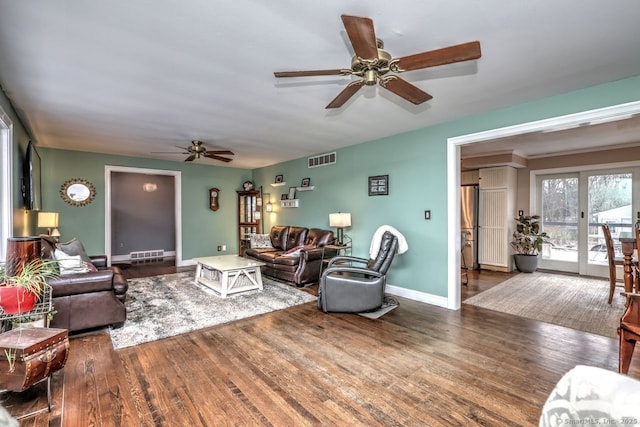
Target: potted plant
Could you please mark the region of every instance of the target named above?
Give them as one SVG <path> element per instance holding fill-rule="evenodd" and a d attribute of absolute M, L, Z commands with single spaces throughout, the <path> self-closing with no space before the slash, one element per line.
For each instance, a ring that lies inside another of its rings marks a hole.
<path fill-rule="evenodd" d="M 32 310 L 38 300 L 42 297 L 48 278 L 57 276 L 52 261 L 36 259 L 25 263 L 16 275 L 10 276 L 6 275 L 4 268 L 0 267 L 0 305 L 5 315 L 13 315 L 28 312 Z"/>
<path fill-rule="evenodd" d="M 540 230 L 540 215 L 526 216 L 522 215 L 515 219 L 516 223 L 516 228 L 513 234 L 513 239 L 510 244 L 515 252 L 514 259 L 518 271 L 531 273 L 537 269 L 538 259 L 538 255 L 546 238 L 548 237 L 546 233 Z"/>

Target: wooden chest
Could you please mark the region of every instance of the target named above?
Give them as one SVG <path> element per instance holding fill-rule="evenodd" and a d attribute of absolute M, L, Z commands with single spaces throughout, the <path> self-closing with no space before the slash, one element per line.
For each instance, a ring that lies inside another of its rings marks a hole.
<path fill-rule="evenodd" d="M 0 389 L 15 391 L 22 391 L 41 380 L 46 378 L 54 372 L 64 367 L 68 356 L 69 343 L 67 330 L 54 328 L 27 328 L 23 329 L 16 329 L 0 334 Z"/>

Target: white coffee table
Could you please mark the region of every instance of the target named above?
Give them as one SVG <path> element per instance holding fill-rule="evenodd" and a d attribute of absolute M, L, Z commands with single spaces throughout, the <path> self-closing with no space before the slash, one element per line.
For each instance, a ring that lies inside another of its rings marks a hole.
<path fill-rule="evenodd" d="M 262 290 L 263 286 L 260 267 L 265 264 L 261 262 L 247 259 L 236 255 L 224 255 L 220 256 L 216 256 L 193 258 L 197 263 L 195 278 L 196 282 L 208 287 L 218 293 L 224 298 L 230 294 L 258 289 Z"/>

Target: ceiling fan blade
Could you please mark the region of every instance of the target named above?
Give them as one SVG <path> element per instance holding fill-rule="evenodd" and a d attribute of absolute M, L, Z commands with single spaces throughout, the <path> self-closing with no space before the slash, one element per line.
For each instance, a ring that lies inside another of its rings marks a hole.
<path fill-rule="evenodd" d="M 320 70 L 298 71 L 294 71 L 274 72 L 274 76 L 278 78 L 287 77 L 299 77 L 314 76 L 335 75 L 339 75 L 344 74 L 344 70 L 338 69 L 328 69 L 326 70 Z"/>
<path fill-rule="evenodd" d="M 188 152 L 177 152 L 173 151 L 175 152 L 151 152 L 149 153 L 156 154 L 183 154 L 181 155 L 187 154 L 191 154 Z"/>
<path fill-rule="evenodd" d="M 362 86 L 364 80 L 359 80 L 361 81 L 352 82 L 331 101 L 325 108 L 328 109 L 335 108 L 339 108 L 353 96 Z"/>
<path fill-rule="evenodd" d="M 219 156 L 210 152 L 208 152 L 204 154 L 205 157 L 217 160 L 224 162 L 228 162 L 227 163 L 232 161 L 232 159 L 224 157 Z"/>
<path fill-rule="evenodd" d="M 341 17 L 346 30 L 354 50 L 357 57 L 364 59 L 371 59 L 378 58 L 377 41 L 373 24 L 373 20 L 369 18 L 346 15 L 342 14 Z"/>
<path fill-rule="evenodd" d="M 187 162 L 192 162 L 197 156 L 194 154 L 188 157 L 183 161 Z"/>
<path fill-rule="evenodd" d="M 415 70 L 430 67 L 453 63 L 481 58 L 480 42 L 476 41 L 466 43 L 435 50 L 420 53 L 397 58 L 397 72 Z"/>
<path fill-rule="evenodd" d="M 233 155 L 235 154 L 231 151 L 227 150 L 210 150 L 206 153 L 208 154 L 225 155 Z"/>
<path fill-rule="evenodd" d="M 381 80 L 380 81 L 380 85 L 390 91 L 414 104 L 418 105 L 433 98 L 432 96 L 405 80 L 395 76 L 389 76 L 391 77 Z"/>

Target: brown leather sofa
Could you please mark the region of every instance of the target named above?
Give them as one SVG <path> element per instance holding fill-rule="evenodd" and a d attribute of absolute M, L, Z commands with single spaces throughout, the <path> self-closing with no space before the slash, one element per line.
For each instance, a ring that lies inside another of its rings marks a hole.
<path fill-rule="evenodd" d="M 51 327 L 67 329 L 71 332 L 111 325 L 118 327 L 123 325 L 126 319 L 126 309 L 124 304 L 128 287 L 127 280 L 123 277 L 119 268 L 114 266 L 108 267 L 107 256 L 102 255 L 89 257 L 97 271 L 64 275 L 47 281 L 52 288 L 52 302 L 56 312 L 50 323 Z M 51 258 L 52 244 L 50 240 L 43 238 L 42 246 L 43 258 Z"/>
<path fill-rule="evenodd" d="M 324 259 L 328 259 L 338 254 L 335 249 L 323 248 L 323 246 L 335 243 L 335 239 L 332 231 L 314 228 L 309 228 L 294 226 L 273 226 L 269 234 L 272 248 L 250 248 L 245 251 L 244 257 L 258 260 L 267 264 L 261 268 L 262 274 L 293 283 L 299 286 L 318 281 L 321 268 L 324 250 Z"/>

